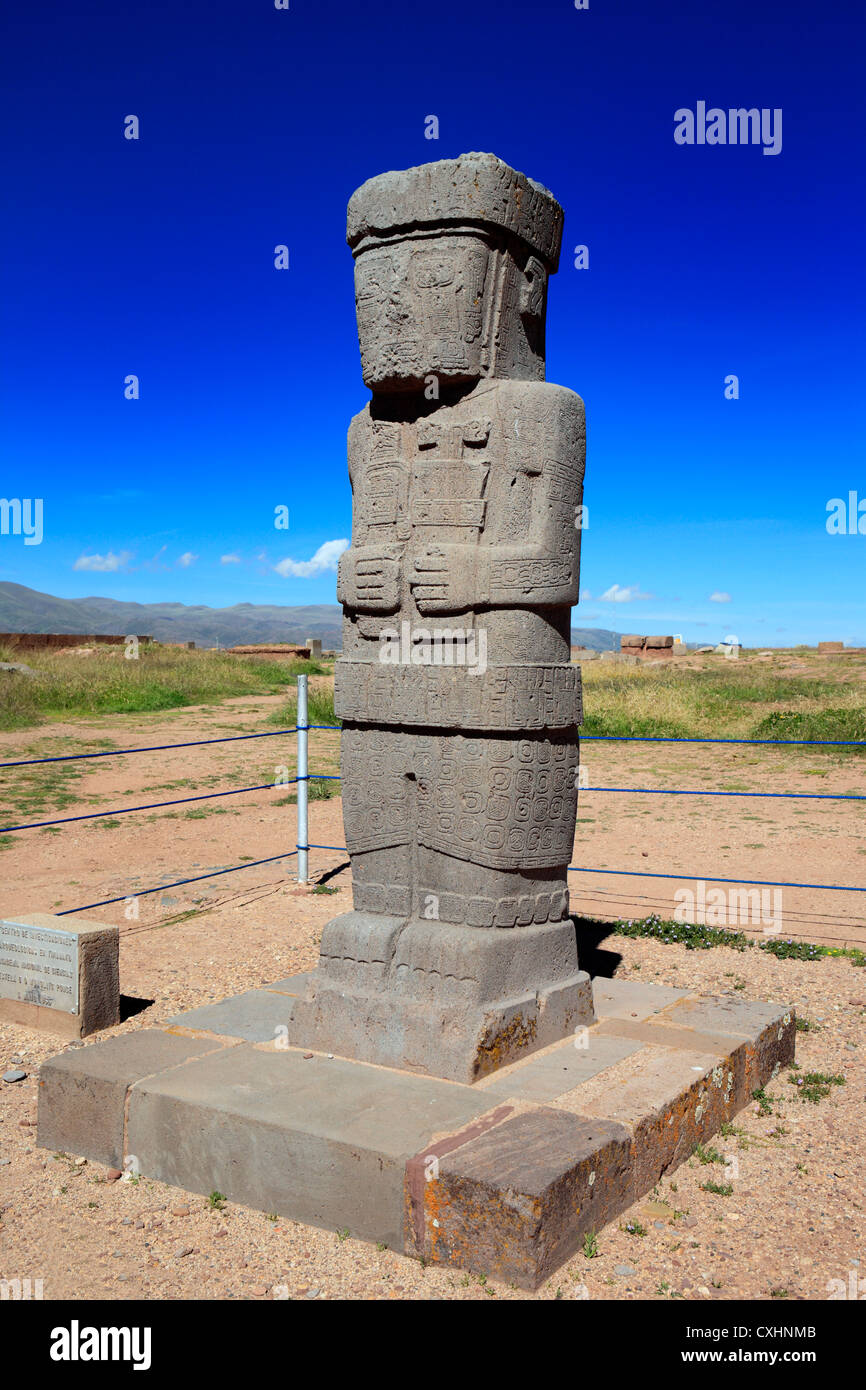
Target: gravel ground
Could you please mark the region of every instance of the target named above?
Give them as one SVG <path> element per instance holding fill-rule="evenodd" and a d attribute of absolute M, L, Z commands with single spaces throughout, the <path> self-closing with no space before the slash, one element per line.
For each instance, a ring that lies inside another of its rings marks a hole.
<path fill-rule="evenodd" d="M 578 1254 L 534 1295 L 480 1277 L 423 1266 L 392 1252 L 227 1203 L 214 1210 L 206 1200 L 146 1179 L 126 1181 L 98 1165 L 36 1148 L 36 1088 L 39 1063 L 60 1050 L 56 1040 L 16 1026 L 0 1024 L 0 1072 L 20 1061 L 26 1080 L 0 1084 L 0 1278 L 41 1278 L 47 1299 L 277 1299 L 730 1299 L 828 1299 L 837 1282 L 866 1277 L 864 1229 L 864 1034 L 866 972 L 844 959 L 781 961 L 759 951 L 688 952 L 684 947 L 611 935 L 600 944 L 617 976 L 793 1004 L 809 1028 L 798 1035 L 798 1063 L 803 1070 L 844 1076 L 817 1105 L 802 1100 L 786 1069 L 768 1088 L 769 1112 L 754 1104 L 736 1119 L 733 1132 L 713 1141 L 724 1163 L 692 1160 L 661 1180 L 655 1192 L 598 1234 L 596 1258 Z M 350 904 L 350 875 L 345 868 L 327 880 L 328 894 L 298 889 L 275 872 L 251 885 L 214 888 L 192 918 L 153 898 L 143 901 L 141 919 L 123 925 L 121 953 L 122 989 L 137 1009 L 114 1033 L 152 1026 L 185 1009 L 314 966 L 321 925 Z M 732 1189 L 729 1196 L 704 1191 L 707 1180 Z"/>

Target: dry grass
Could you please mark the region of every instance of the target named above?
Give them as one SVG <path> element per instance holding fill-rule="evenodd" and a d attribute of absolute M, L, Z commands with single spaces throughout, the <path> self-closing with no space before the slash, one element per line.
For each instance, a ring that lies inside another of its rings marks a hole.
<path fill-rule="evenodd" d="M 80 656 L 47 651 L 17 654 L 13 648 L 0 649 L 0 661 L 22 661 L 38 673 L 36 678 L 0 672 L 0 729 L 24 728 L 60 718 L 154 711 L 211 703 L 239 695 L 280 693 L 302 672 L 317 674 L 323 670 L 316 663 L 233 655 L 219 651 L 192 651 L 155 645 L 142 647 L 136 659 L 126 659 L 122 648 L 102 647 Z"/>
<path fill-rule="evenodd" d="M 632 667 L 603 660 L 583 666 L 585 720 L 583 732 L 588 735 L 834 740 L 866 740 L 866 657 L 827 659 L 803 651 L 775 653 L 771 659 L 748 654 L 736 663 L 712 657 Z M 41 674 L 36 679 L 0 674 L 0 729 L 21 728 L 60 718 L 144 712 L 213 703 L 238 695 L 286 693 L 288 702 L 273 718 L 274 723 L 292 723 L 295 716 L 295 677 L 303 671 L 317 677 L 310 686 L 310 722 L 317 724 L 334 724 L 332 665 L 154 646 L 141 648 L 138 660 L 126 660 L 120 648 L 97 648 L 88 656 L 28 653 L 22 659 Z M 837 750 L 839 756 L 862 756 L 863 750 Z M 15 651 L 0 651 L 0 660 L 16 660 Z"/>
<path fill-rule="evenodd" d="M 843 739 L 866 740 L 866 703 L 864 699 L 865 659 L 844 658 L 838 662 L 783 653 L 766 663 L 747 657 L 734 664 L 716 656 L 685 667 L 676 662 L 634 667 L 599 661 L 583 666 L 585 715 L 584 734 L 689 738 L 709 737 L 824 740 Z"/>

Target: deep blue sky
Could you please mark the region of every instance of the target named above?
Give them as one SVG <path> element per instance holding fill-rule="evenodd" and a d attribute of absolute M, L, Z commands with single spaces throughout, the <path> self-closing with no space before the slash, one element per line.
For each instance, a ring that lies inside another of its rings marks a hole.
<path fill-rule="evenodd" d="M 2 235 L 2 496 L 44 498 L 45 540 L 37 547 L 0 535 L 0 577 L 57 594 L 208 603 L 334 601 L 334 570 L 303 578 L 274 571 L 279 560 L 304 561 L 351 529 L 344 431 L 368 396 L 360 377 L 344 205 L 367 176 L 471 150 L 490 150 L 551 188 L 566 210 L 564 255 L 549 297 L 548 376 L 583 395 L 589 417 L 583 588 L 574 623 L 715 639 L 733 631 L 749 644 L 785 645 L 827 637 L 866 642 L 866 536 L 828 536 L 826 502 L 853 489 L 866 499 L 862 420 L 864 31 L 861 4 L 594 0 L 579 13 L 571 0 L 439 0 L 433 5 L 292 0 L 287 13 L 266 0 L 118 4 L 9 1 L 4 24 L 2 151 L 7 208 Z M 707 106 L 783 108 L 783 151 L 767 157 L 758 146 L 678 146 L 673 139 L 675 109 Z M 571 247 L 589 245 L 590 270 L 574 269 Z M 289 244 L 291 270 L 273 268 L 276 244 Z M 124 400 L 124 377 L 139 375 L 141 399 Z M 290 507 L 290 531 L 273 529 L 276 505 Z M 140 117 L 140 140 L 122 138 L 126 115 Z M 424 118 L 439 116 L 440 140 L 424 139 Z M 739 376 L 740 400 L 724 399 L 724 378 Z"/>

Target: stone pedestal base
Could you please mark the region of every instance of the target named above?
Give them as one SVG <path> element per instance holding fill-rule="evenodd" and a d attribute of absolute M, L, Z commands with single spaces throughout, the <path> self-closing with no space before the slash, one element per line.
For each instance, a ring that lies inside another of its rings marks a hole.
<path fill-rule="evenodd" d="M 570 921 L 510 929 L 482 929 L 354 911 L 333 920 L 324 930 L 319 964 L 304 994 L 295 1004 L 289 1027 L 289 1044 L 464 1083 L 472 1083 L 505 1065 L 560 1040 L 595 1021 L 589 976 L 578 969 L 574 928 Z"/>
<path fill-rule="evenodd" d="M 469 1086 L 285 1046 L 286 1020 L 310 977 L 295 977 L 180 1015 L 160 1029 L 140 1030 L 64 1053 L 41 1066 L 37 1144 L 50 1150 L 78 1154 L 204 1195 L 217 1191 L 236 1202 L 300 1222 L 341 1230 L 432 1262 L 534 1289 L 580 1248 L 586 1234 L 600 1232 L 730 1121 L 794 1057 L 795 1019 L 789 1008 L 629 981 L 595 980 L 596 1024 Z M 670 1211 L 671 1238 L 681 1239 L 675 1211 Z"/>

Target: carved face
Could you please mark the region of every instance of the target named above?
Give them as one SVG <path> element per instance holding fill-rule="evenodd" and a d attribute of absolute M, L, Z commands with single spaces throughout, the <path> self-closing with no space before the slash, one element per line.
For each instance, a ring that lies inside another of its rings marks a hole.
<path fill-rule="evenodd" d="M 372 247 L 358 255 L 355 265 L 356 306 L 364 383 L 373 390 L 409 390 L 422 388 L 430 375 L 448 383 L 475 381 L 481 376 L 489 250 L 482 238 L 471 235 L 451 234 L 434 238 L 412 239 Z"/>

